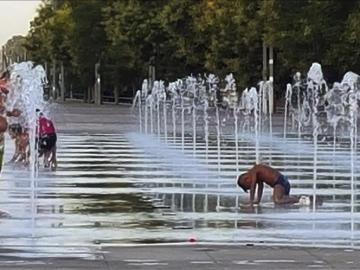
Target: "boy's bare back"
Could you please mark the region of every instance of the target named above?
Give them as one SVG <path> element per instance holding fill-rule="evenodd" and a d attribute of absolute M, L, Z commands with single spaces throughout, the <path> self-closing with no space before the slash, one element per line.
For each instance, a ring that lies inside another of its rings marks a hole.
<path fill-rule="evenodd" d="M 280 173 L 276 170 L 266 165 L 262 164 L 257 164 L 259 165 L 256 165 L 248 171 L 251 174 L 255 174 L 256 177 L 255 177 L 257 181 L 261 181 L 273 187 L 280 175 Z"/>

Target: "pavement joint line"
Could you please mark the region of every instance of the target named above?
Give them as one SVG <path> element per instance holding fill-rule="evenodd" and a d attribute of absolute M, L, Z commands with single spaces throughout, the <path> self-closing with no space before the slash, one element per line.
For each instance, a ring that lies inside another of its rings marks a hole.
<path fill-rule="evenodd" d="M 305 252 L 309 254 L 311 256 L 316 259 L 314 262 L 316 261 L 320 261 L 324 262 L 326 267 L 332 267 L 329 269 L 336 269 L 329 261 L 324 258 L 323 258 L 316 254 L 314 254 L 315 249 L 306 249 Z"/>
<path fill-rule="evenodd" d="M 204 252 L 215 264 L 219 264 L 218 261 L 208 252 L 212 252 L 210 251 L 205 250 Z M 215 249 L 211 251 L 217 251 Z"/>
<path fill-rule="evenodd" d="M 107 270 L 111 270 L 111 266 L 109 262 L 106 258 L 104 253 L 102 253 L 101 256 L 102 256 L 102 260 L 103 260 Z"/>

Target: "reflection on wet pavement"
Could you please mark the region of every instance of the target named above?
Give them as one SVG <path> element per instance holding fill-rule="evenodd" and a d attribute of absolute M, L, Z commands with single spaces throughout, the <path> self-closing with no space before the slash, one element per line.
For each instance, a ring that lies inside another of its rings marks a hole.
<path fill-rule="evenodd" d="M 251 242 L 274 243 L 288 243 L 289 239 L 295 244 L 324 245 L 359 245 L 359 209 L 357 204 L 355 215 L 350 215 L 349 171 L 326 160 L 319 160 L 318 190 L 325 202 L 313 213 L 311 207 L 299 206 L 275 207 L 271 201 L 271 189 L 266 188 L 263 203 L 259 206 L 251 207 L 246 205 L 249 196 L 235 186 L 235 176 L 249 167 L 254 159 L 254 146 L 246 141 L 239 142 L 240 164 L 237 173 L 232 139 L 222 141 L 220 173 L 217 167 L 217 150 L 210 145 L 208 163 L 205 162 L 204 144 L 199 138 L 196 150 L 196 161 L 192 162 L 194 154 L 190 139 L 186 142 L 184 154 L 178 144 L 169 144 L 169 151 L 187 162 L 172 163 L 165 156 L 159 157 L 157 152 L 144 149 L 130 134 L 108 134 L 88 135 L 60 134 L 58 151 L 59 167 L 57 172 L 40 170 L 39 177 L 36 181 L 36 210 L 33 216 L 31 208 L 31 185 L 28 172 L 13 167 L 5 166 L 2 176 L 0 190 L 0 208 L 12 216 L 0 218 L 1 243 L 4 247 L 45 252 L 41 247 L 47 247 L 46 252 L 63 253 L 93 254 L 96 247 L 101 244 L 158 243 L 185 242 L 194 235 L 199 242 L 236 243 Z M 294 194 L 312 194 L 312 174 L 311 153 L 298 155 L 284 153 L 274 147 L 263 146 L 262 158 L 289 176 Z M 12 144 L 7 142 L 7 160 L 12 152 Z M 320 151 L 332 153 L 324 146 Z"/>

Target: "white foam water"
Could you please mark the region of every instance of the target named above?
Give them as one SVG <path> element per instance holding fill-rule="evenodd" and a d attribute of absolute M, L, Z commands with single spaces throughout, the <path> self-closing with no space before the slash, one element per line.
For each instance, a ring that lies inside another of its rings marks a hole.
<path fill-rule="evenodd" d="M 38 117 L 37 114 L 36 109 L 43 110 L 45 106 L 43 86 L 47 82 L 46 73 L 42 66 L 39 65 L 35 66 L 32 62 L 15 63 L 9 67 L 10 75 L 9 94 L 7 98 L 7 110 L 10 111 L 17 109 L 21 110 L 21 124 L 23 128 L 27 129 L 29 133 L 30 155 L 30 168 L 31 190 L 31 202 L 32 216 L 33 220 L 32 224 L 34 229 L 36 210 L 35 200 L 36 194 L 35 188 L 36 188 L 35 178 L 37 177 L 37 148 L 36 144 L 37 122 Z"/>

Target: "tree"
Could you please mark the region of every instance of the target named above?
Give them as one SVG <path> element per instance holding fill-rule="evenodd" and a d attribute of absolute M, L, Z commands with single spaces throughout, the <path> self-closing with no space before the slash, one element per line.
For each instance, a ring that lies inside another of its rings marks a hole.
<path fill-rule="evenodd" d="M 71 16 L 73 23 L 73 29 L 70 41 L 70 53 L 72 65 L 75 69 L 81 81 L 83 87 L 85 92 L 88 88 L 92 88 L 95 82 L 94 72 L 96 63 L 102 62 L 104 48 L 105 50 L 106 40 L 104 28 L 102 24 L 102 9 L 106 1 L 89 0 L 87 1 L 68 1 L 72 11 Z"/>
<path fill-rule="evenodd" d="M 38 9 L 38 15 L 30 23 L 30 30 L 26 38 L 27 40 L 25 46 L 29 53 L 29 57 L 34 61 L 43 64 L 47 61 L 51 61 L 51 50 L 52 52 L 51 39 L 52 39 L 51 35 L 50 18 L 54 15 L 54 11 L 51 5 L 45 3 Z"/>
<path fill-rule="evenodd" d="M 8 64 L 15 62 L 25 61 L 27 57 L 27 53 L 25 48 L 24 46 L 26 41 L 25 37 L 21 36 L 13 36 L 12 38 L 8 40 L 6 44 L 3 47 L 3 53 L 6 59 L 3 60 L 7 61 L 7 65 Z"/>
<path fill-rule="evenodd" d="M 359 45 L 360 3 L 354 0 L 343 1 L 333 0 L 243 0 L 239 1 L 219 0 L 102 0 L 45 0 L 36 17 L 32 22 L 26 45 L 33 60 L 43 63 L 56 59 L 64 62 L 73 78 L 81 83 L 81 88 L 85 90 L 94 86 L 94 65 L 101 62 L 100 70 L 106 89 L 116 88 L 129 95 L 140 86 L 143 79 L 148 77 L 149 65 L 156 65 L 156 79 L 172 80 L 191 74 L 210 72 L 222 77 L 231 72 L 235 75 L 239 89 L 256 84 L 261 79 L 262 61 L 262 41 L 274 48 L 275 58 L 275 84 L 281 93 L 296 71 L 301 71 L 304 75 L 314 61 L 321 62 L 327 81 L 338 80 L 349 68 L 356 72 L 360 66 L 359 53 L 357 49 Z"/>

